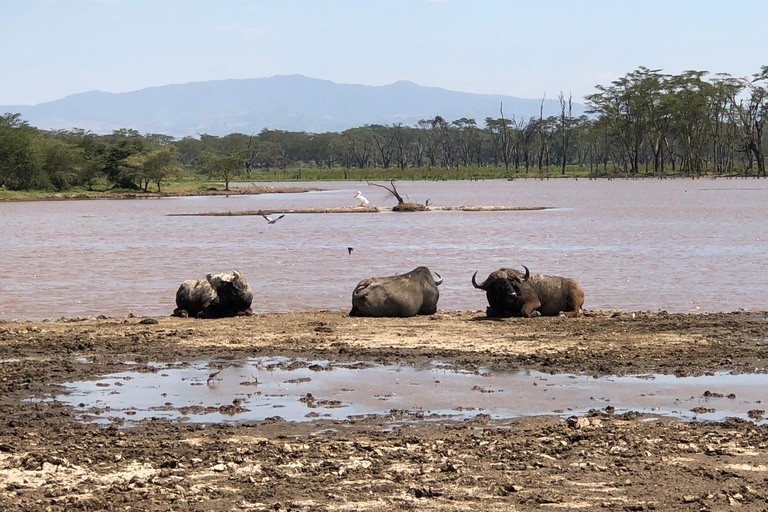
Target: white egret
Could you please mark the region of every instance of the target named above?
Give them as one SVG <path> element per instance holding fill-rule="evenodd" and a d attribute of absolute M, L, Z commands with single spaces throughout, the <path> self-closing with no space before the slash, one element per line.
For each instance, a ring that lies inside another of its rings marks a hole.
<path fill-rule="evenodd" d="M 365 197 L 361 195 L 361 191 L 357 191 L 357 193 L 353 197 L 357 199 L 360 203 L 359 206 L 366 206 L 370 203 L 369 202 Z"/>

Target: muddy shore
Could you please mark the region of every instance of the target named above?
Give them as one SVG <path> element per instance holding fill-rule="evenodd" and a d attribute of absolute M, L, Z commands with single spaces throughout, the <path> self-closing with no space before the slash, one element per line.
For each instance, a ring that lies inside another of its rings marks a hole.
<path fill-rule="evenodd" d="M 0 321 L 0 504 L 1 510 L 539 510 L 576 509 L 643 510 L 767 510 L 768 502 L 768 425 L 742 420 L 680 422 L 633 413 L 617 414 L 609 406 L 578 417 L 541 416 L 496 421 L 481 413 L 467 420 L 432 419 L 406 420 L 400 410 L 385 415 L 334 421 L 286 422 L 277 415 L 264 421 L 199 425 L 153 418 L 131 426 L 78 421 L 76 410 L 57 401 L 29 401 L 61 393 L 61 384 L 125 370 L 127 362 L 152 372 L 147 363 L 281 355 L 350 361 L 417 362 L 437 359 L 468 370 L 484 367 L 609 375 L 660 373 L 684 376 L 723 371 L 764 373 L 768 356 L 768 312 L 761 311 L 690 315 L 661 313 L 590 311 L 581 319 L 550 318 L 489 320 L 480 311 L 440 313 L 434 316 L 405 319 L 350 318 L 342 311 L 321 311 L 206 320 L 169 317 L 63 319 L 53 322 Z"/>

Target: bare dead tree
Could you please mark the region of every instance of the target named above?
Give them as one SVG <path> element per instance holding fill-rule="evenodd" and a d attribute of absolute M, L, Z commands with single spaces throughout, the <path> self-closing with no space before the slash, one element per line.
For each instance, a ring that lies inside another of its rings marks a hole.
<path fill-rule="evenodd" d="M 258 147 L 251 148 L 254 136 L 252 132 L 247 146 L 243 152 L 246 177 L 250 178 L 256 159 L 261 153 L 261 149 Z"/>
<path fill-rule="evenodd" d="M 573 123 L 572 108 L 572 94 L 570 94 L 567 103 L 566 102 L 562 90 L 558 97 L 561 107 L 560 124 L 562 148 L 561 173 L 564 176 L 568 159 L 568 153 Z"/>
<path fill-rule="evenodd" d="M 391 188 L 385 185 L 378 184 L 367 181 L 368 186 L 376 186 L 382 188 L 386 190 L 396 198 L 399 204 L 404 204 L 405 202 L 398 192 L 396 188 L 394 183 L 395 179 L 391 179 L 390 182 Z"/>
<path fill-rule="evenodd" d="M 405 212 L 424 211 L 428 209 L 426 205 L 412 202 L 406 202 L 396 189 L 395 183 L 395 179 L 390 179 L 390 186 L 382 185 L 367 181 L 367 185 L 383 188 L 389 192 L 390 194 L 398 200 L 398 204 L 392 208 L 392 211 L 399 212 Z"/>

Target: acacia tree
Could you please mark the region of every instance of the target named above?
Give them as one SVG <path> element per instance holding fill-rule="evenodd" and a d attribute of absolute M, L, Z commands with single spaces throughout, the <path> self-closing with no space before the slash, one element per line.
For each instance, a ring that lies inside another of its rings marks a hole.
<path fill-rule="evenodd" d="M 438 144 L 437 146 L 440 150 L 441 161 L 443 166 L 450 169 L 454 165 L 455 155 L 454 146 L 452 140 L 452 132 L 450 123 L 439 115 L 430 121 L 431 129 L 434 133 Z"/>
<path fill-rule="evenodd" d="M 715 173 L 723 173 L 731 164 L 732 146 L 729 142 L 729 135 L 733 128 L 730 122 L 729 111 L 734 99 L 743 88 L 741 83 L 736 79 L 725 73 L 720 73 L 710 82 L 711 88 L 707 100 L 708 124 L 708 136 L 710 140 L 714 169 Z"/>
<path fill-rule="evenodd" d="M 709 117 L 707 107 L 707 97 L 711 88 L 710 84 L 702 79 L 708 72 L 691 70 L 672 77 L 668 82 L 671 95 L 671 125 L 672 133 L 682 149 L 681 170 L 691 174 L 700 174 L 704 167 L 704 157 L 708 145 L 707 136 L 707 129 Z"/>
<path fill-rule="evenodd" d="M 645 134 L 640 97 L 637 93 L 638 72 L 633 72 L 613 82 L 611 86 L 596 85 L 599 92 L 586 96 L 587 102 L 590 106 L 589 113 L 595 113 L 605 120 L 611 133 L 620 144 L 626 157 L 625 163 L 629 163 L 631 173 L 638 172 L 641 145 Z"/>
<path fill-rule="evenodd" d="M 417 156 L 418 164 L 419 168 L 422 164 L 423 155 L 425 154 L 429 161 L 430 166 L 437 166 L 437 151 L 438 145 L 435 132 L 433 128 L 433 119 L 423 119 L 418 121 L 417 126 L 420 131 L 420 135 L 418 139 Z"/>
<path fill-rule="evenodd" d="M 740 136 L 744 149 L 757 165 L 757 175 L 766 177 L 765 162 L 763 151 L 763 133 L 768 117 L 768 90 L 765 86 L 755 83 L 768 81 L 768 66 L 763 66 L 760 72 L 753 75 L 754 80 L 744 79 L 744 86 L 749 94 L 745 101 L 734 102 L 732 118 Z"/>
<path fill-rule="evenodd" d="M 161 185 L 162 181 L 172 176 L 178 175 L 181 171 L 181 167 L 178 161 L 177 149 L 173 146 L 167 146 L 144 155 L 141 165 L 141 173 L 145 181 L 144 191 L 147 191 L 148 185 L 151 182 L 157 186 L 157 192 L 161 192 Z"/>
<path fill-rule="evenodd" d="M 638 92 L 644 96 L 641 103 L 642 113 L 646 130 L 646 139 L 653 155 L 654 175 L 663 172 L 664 162 L 663 156 L 664 140 L 668 135 L 671 121 L 670 106 L 672 96 L 668 89 L 669 75 L 659 74 L 660 70 L 651 70 L 641 67 L 638 73 L 639 77 Z"/>
<path fill-rule="evenodd" d="M 457 166 L 460 160 L 465 165 L 463 166 L 468 167 L 477 151 L 480 140 L 479 140 L 477 124 L 474 119 L 466 118 L 461 118 L 452 122 L 452 124 L 457 131 Z"/>
<path fill-rule="evenodd" d="M 138 131 L 131 129 L 122 129 L 118 130 L 114 130 L 108 138 L 108 145 L 104 161 L 104 167 L 103 171 L 108 181 L 112 183 L 114 187 L 132 189 L 136 189 L 135 178 L 135 167 L 130 165 L 125 165 L 127 158 L 133 155 L 137 155 L 146 152 L 147 148 L 145 143 Z"/>
<path fill-rule="evenodd" d="M 222 179 L 225 183 L 225 190 L 229 191 L 229 183 L 241 174 L 243 169 L 243 165 L 242 158 L 238 151 L 233 151 L 223 155 L 207 152 L 203 153 L 202 162 L 202 167 L 210 178 L 217 178 Z"/>
<path fill-rule="evenodd" d="M 60 140 L 50 138 L 44 140 L 42 146 L 42 164 L 50 182 L 55 189 L 60 191 L 68 188 L 77 183 L 81 175 L 81 169 L 85 165 L 83 149 L 67 144 Z"/>
<path fill-rule="evenodd" d="M 48 184 L 42 169 L 38 147 L 36 143 L 37 130 L 21 119 L 20 114 L 7 113 L 0 117 L 0 185 L 12 190 L 20 190 L 34 188 L 46 188 Z"/>

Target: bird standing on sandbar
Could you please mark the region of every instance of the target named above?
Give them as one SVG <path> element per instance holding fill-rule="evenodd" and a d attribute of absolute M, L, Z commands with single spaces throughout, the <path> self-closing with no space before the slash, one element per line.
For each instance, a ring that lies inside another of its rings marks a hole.
<path fill-rule="evenodd" d="M 274 224 L 285 216 L 285 214 L 278 216 L 280 217 L 274 218 L 274 219 L 266 215 L 262 214 L 262 217 L 264 217 L 264 219 L 268 221 L 268 224 Z"/>
<path fill-rule="evenodd" d="M 357 199 L 359 203 L 359 206 L 366 206 L 370 203 L 369 202 L 365 197 L 361 195 L 361 191 L 357 191 L 357 193 L 353 197 Z"/>

